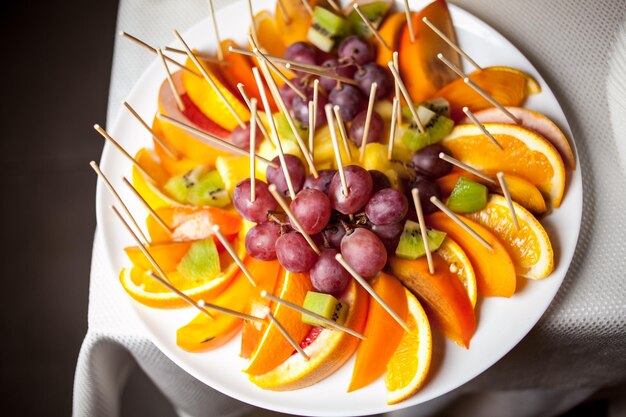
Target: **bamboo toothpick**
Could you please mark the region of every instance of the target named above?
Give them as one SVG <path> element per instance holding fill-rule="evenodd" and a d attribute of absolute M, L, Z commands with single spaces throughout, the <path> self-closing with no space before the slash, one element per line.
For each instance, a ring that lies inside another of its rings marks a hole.
<path fill-rule="evenodd" d="M 224 59 L 220 36 L 214 7 L 213 0 L 208 0 L 208 4 L 210 11 L 211 16 L 214 35 L 216 41 L 217 49 L 217 56 L 218 60 L 222 61 Z"/>
<path fill-rule="evenodd" d="M 452 48 L 469 62 L 478 70 L 482 70 L 482 68 L 466 53 L 453 41 L 437 27 L 425 16 L 421 19 L 425 24 Z"/>
<path fill-rule="evenodd" d="M 302 100 L 306 100 L 307 98 L 305 94 L 284 74 L 279 70 L 276 66 L 264 53 L 260 51 L 254 39 L 250 35 L 249 40 L 253 47 L 253 52 L 259 59 L 260 57 L 259 64 L 261 60 L 265 62 L 269 68 L 281 78 Z M 274 78 L 270 76 L 270 77 L 275 84 Z M 269 86 L 269 79 L 267 82 Z M 262 65 L 261 67 L 262 71 L 263 69 Z M 270 91 L 272 90 L 270 86 Z"/>
<path fill-rule="evenodd" d="M 274 316 L 270 311 L 267 315 L 273 324 L 274 323 L 280 332 L 291 345 L 307 362 L 310 358 L 298 343 L 293 338 L 284 327 Z"/>
<path fill-rule="evenodd" d="M 255 43 L 258 42 L 258 31 L 255 18 L 253 9 L 252 2 L 251 0 L 247 0 L 247 5 L 249 16 L 251 20 L 251 35 L 252 35 L 255 42 Z"/>
<path fill-rule="evenodd" d="M 245 128 L 245 122 L 241 118 L 232 105 L 226 98 L 213 79 L 209 74 L 203 64 L 198 59 L 181 36 L 175 29 L 173 33 L 186 51 L 188 56 L 196 66 L 204 78 L 222 101 L 239 125 L 240 127 Z M 221 47 L 217 49 L 221 52 Z"/>
<path fill-rule="evenodd" d="M 256 129 L 257 107 L 257 101 L 254 97 L 251 101 L 251 106 L 252 118 L 250 124 L 250 155 L 249 159 L 250 169 L 250 202 L 254 202 L 256 199 L 256 181 L 255 158 L 251 156 L 254 155 L 256 151 Z"/>
<path fill-rule="evenodd" d="M 497 184 L 496 180 L 492 178 L 492 177 L 481 172 L 467 164 L 463 163 L 463 162 L 456 159 L 443 152 L 439 152 L 439 158 L 468 172 L 492 184 Z"/>
<path fill-rule="evenodd" d="M 329 327 L 349 334 L 360 339 L 364 340 L 365 336 L 360 333 L 327 318 L 316 313 L 291 302 L 278 297 L 265 291 L 261 291 L 261 296 L 282 305 L 318 320 L 324 323 Z"/>
<path fill-rule="evenodd" d="M 438 53 L 436 57 L 440 60 L 461 78 L 465 78 L 466 74 L 457 66 L 446 58 L 442 53 Z"/>
<path fill-rule="evenodd" d="M 315 125 L 317 125 L 317 116 L 319 97 L 319 85 L 320 81 L 316 78 L 313 82 L 313 116 L 314 114 L 313 120 Z"/>
<path fill-rule="evenodd" d="M 399 112 L 399 97 L 394 97 L 392 104 L 392 112 L 390 130 L 389 140 L 388 147 L 388 153 L 387 157 L 390 162 L 393 158 L 393 153 L 397 123 L 397 120 Z"/>
<path fill-rule="evenodd" d="M 175 85 L 170 71 L 164 56 L 161 49 L 157 48 L 157 53 L 162 62 L 163 67 L 166 75 L 166 78 L 170 87 L 172 93 L 175 99 L 179 109 L 181 112 L 185 112 L 185 106 L 177 89 Z"/>
<path fill-rule="evenodd" d="M 278 134 L 274 119 L 270 113 L 268 119 L 272 136 L 274 141 L 280 162 L 280 168 L 282 169 L 288 188 L 289 193 L 292 200 L 295 199 L 295 192 L 289 171 L 286 163 L 281 141 Z M 258 68 L 254 67 L 252 71 L 260 93 L 264 108 L 266 109 L 270 109 L 269 103 L 263 82 Z"/>
<path fill-rule="evenodd" d="M 306 73 L 323 77 L 330 78 L 343 83 L 353 85 L 358 85 L 358 82 L 352 79 L 338 75 L 332 71 L 325 67 L 319 67 L 323 69 L 316 68 L 312 66 L 302 66 L 298 63 L 287 62 L 285 65 L 286 68 L 292 70 Z"/>
<path fill-rule="evenodd" d="M 353 8 L 373 35 L 384 48 L 391 52 L 393 51 L 384 39 L 380 34 L 374 27 L 367 17 L 362 11 L 357 3 L 353 3 Z"/>
<path fill-rule="evenodd" d="M 157 55 L 157 49 L 143 41 L 130 34 L 126 32 L 122 31 L 120 35 L 143 47 L 153 53 Z M 181 69 L 190 73 L 198 77 L 202 77 L 201 74 L 167 56 L 164 58 L 169 62 L 177 66 Z"/>
<path fill-rule="evenodd" d="M 400 68 L 399 70 L 399 55 L 398 51 L 394 51 L 392 55 L 392 61 L 395 68 L 399 75 Z M 400 88 L 398 82 L 394 78 L 394 85 L 395 97 L 397 97 L 399 101 L 400 99 L 401 101 L 401 93 Z"/>
<path fill-rule="evenodd" d="M 371 84 L 371 85 L 367 110 L 366 117 L 364 125 L 360 150 L 360 161 L 363 162 L 365 151 L 369 137 L 369 132 L 374 105 L 375 103 L 377 87 L 377 83 L 375 82 Z"/>
<path fill-rule="evenodd" d="M 238 147 L 211 134 L 188 124 L 181 122 L 166 115 L 159 113 L 156 117 L 195 135 L 210 145 L 217 145 L 226 148 L 232 153 L 248 157 L 251 155 L 249 151 Z M 277 168 L 278 165 L 255 153 L 255 158 L 259 161 Z"/>
<path fill-rule="evenodd" d="M 411 43 L 415 43 L 415 35 L 411 13 L 409 5 L 408 0 L 404 0 L 404 7 L 407 25 L 409 32 L 410 39 Z"/>
<path fill-rule="evenodd" d="M 508 207 L 510 211 L 513 222 L 516 229 L 518 231 L 520 230 L 520 226 L 511 195 L 507 184 L 506 183 L 505 178 L 503 172 L 498 172 L 497 177 L 501 188 L 504 194 L 504 196 L 507 202 Z"/>
<path fill-rule="evenodd" d="M 479 242 L 481 244 L 490 250 L 493 250 L 492 246 L 488 242 L 469 226 L 464 222 L 453 212 L 446 206 L 436 197 L 432 196 L 430 199 L 431 203 L 441 210 L 445 214 Z"/>
<path fill-rule="evenodd" d="M 114 139 L 101 127 L 96 123 L 93 128 L 102 136 L 122 153 L 122 155 L 126 157 L 147 179 L 153 183 L 157 182 L 125 149 Z"/>
<path fill-rule="evenodd" d="M 116 200 L 121 206 L 125 213 L 131 221 L 144 242 L 148 245 L 149 240 L 143 232 L 141 228 L 132 215 L 130 211 L 107 177 L 103 173 L 98 165 L 95 161 L 91 161 L 90 165 L 100 179 L 102 179 L 106 187 Z"/>
<path fill-rule="evenodd" d="M 314 156 L 314 146 L 315 124 L 314 105 L 313 101 L 308 101 L 308 112 L 309 110 L 308 119 L 308 149 L 310 154 Z"/>
<path fill-rule="evenodd" d="M 320 255 L 320 250 L 310 236 L 303 227 L 298 218 L 294 214 L 284 199 L 279 193 L 275 184 L 270 184 L 268 188 L 270 192 L 274 197 L 281 207 L 285 212 L 298 231 L 305 239 L 310 246 L 317 255 Z"/>
<path fill-rule="evenodd" d="M 348 156 L 348 161 L 352 161 L 352 156 L 350 147 L 348 141 L 348 134 L 346 130 L 346 127 L 341 114 L 341 110 L 339 105 L 333 106 L 333 110 L 337 125 L 339 128 L 340 133 L 343 145 L 346 152 L 347 158 Z"/>
<path fill-rule="evenodd" d="M 277 4 L 280 9 L 280 10 L 284 17 L 285 22 L 288 26 L 291 22 L 291 18 L 288 13 L 283 1 L 284 0 L 277 0 Z"/>
<path fill-rule="evenodd" d="M 153 137 L 167 154 L 173 159 L 177 160 L 180 159 L 176 152 L 158 135 L 156 133 L 135 110 L 126 100 L 122 103 L 125 107 Z"/>
<path fill-rule="evenodd" d="M 418 188 L 412 188 L 412 195 L 418 219 L 421 235 L 427 258 L 428 263 L 429 271 L 431 275 L 435 273 L 435 269 L 432 254 L 430 249 L 425 221 Z"/>
<path fill-rule="evenodd" d="M 313 9 L 309 3 L 308 0 L 301 0 L 301 2 L 308 14 L 309 13 L 312 17 L 314 13 Z"/>
<path fill-rule="evenodd" d="M 495 138 L 467 107 L 463 107 L 462 109 L 465 114 L 488 138 L 492 143 L 496 145 L 499 149 L 503 150 L 502 146 Z"/>
<path fill-rule="evenodd" d="M 245 87 L 243 83 L 238 83 L 237 86 L 238 89 L 247 106 L 252 114 L 251 98 L 246 94 Z M 256 118 L 256 123 L 258 128 L 262 134 L 265 138 L 269 138 L 269 134 L 266 129 L 261 120 L 258 116 L 258 105 L 257 103 Z M 266 109 L 266 113 L 271 113 L 271 110 L 267 111 Z"/>
<path fill-rule="evenodd" d="M 230 65 L 230 63 L 226 61 L 220 61 L 213 57 L 208 53 L 198 51 L 194 51 L 194 54 L 199 58 L 203 60 L 217 65 L 226 66 Z M 162 49 L 166 52 L 169 52 L 183 55 L 187 55 L 186 51 L 177 48 L 166 46 Z"/>
<path fill-rule="evenodd" d="M 369 284 L 355 269 L 350 266 L 340 253 L 335 254 L 335 258 L 354 278 L 390 315 L 405 331 L 410 332 L 410 329 L 405 321 L 382 299 L 373 289 Z"/>
<path fill-rule="evenodd" d="M 393 61 L 388 62 L 388 66 L 393 75 L 400 90 L 408 106 L 414 121 L 416 125 L 421 133 L 425 133 L 425 129 L 421 121 L 418 116 L 416 109 L 405 85 L 401 78 L 399 73 L 396 69 Z"/>
<path fill-rule="evenodd" d="M 348 189 L 340 150 L 336 133 L 334 120 L 333 116 L 332 105 L 328 103 L 325 107 L 325 112 L 327 117 L 327 121 L 330 133 L 336 160 L 337 165 L 337 169 L 339 173 L 341 181 L 343 194 L 346 198 L 349 194 L 349 189 Z"/>
<path fill-rule="evenodd" d="M 520 125 L 520 120 L 501 104 L 497 101 L 469 78 L 470 77 L 465 77 L 462 81 L 473 89 L 486 100 L 490 102 L 492 105 L 500 110 L 516 124 Z"/>
<path fill-rule="evenodd" d="M 342 9 L 338 3 L 334 0 L 327 0 L 328 4 L 330 4 L 333 9 L 342 16 L 344 16 L 344 13 Z"/>
<path fill-rule="evenodd" d="M 150 205 L 127 178 L 123 177 L 122 179 L 124 183 L 131 191 L 149 213 L 165 231 L 170 232 L 173 230 L 167 224 Z"/>
<path fill-rule="evenodd" d="M 282 65 L 291 64 L 298 67 L 317 69 L 321 71 L 329 69 L 326 67 L 294 61 L 286 58 L 272 55 L 265 53 L 263 54 L 273 62 L 278 63 Z M 250 50 L 232 46 L 228 47 L 229 51 L 235 53 L 254 58 L 256 58 L 256 54 L 251 50 Z M 257 45 L 255 43 L 251 45 Z"/>

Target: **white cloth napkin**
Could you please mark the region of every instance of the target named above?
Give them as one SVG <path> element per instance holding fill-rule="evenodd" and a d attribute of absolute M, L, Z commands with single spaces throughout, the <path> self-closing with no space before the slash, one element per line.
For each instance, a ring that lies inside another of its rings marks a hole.
<path fill-rule="evenodd" d="M 626 169 L 626 4 L 623 0 L 569 1 L 527 0 L 521 3 L 502 0 L 459 0 L 454 2 L 491 24 L 522 50 L 536 66 L 556 93 L 573 130 L 584 174 L 584 207 L 582 231 L 575 257 L 564 283 L 544 318 L 515 349 L 488 371 L 446 397 L 397 415 L 424 415 L 446 407 L 449 415 L 470 415 L 550 416 L 583 399 L 597 388 L 623 382 L 626 378 L 626 241 Z M 181 413 L 196 416 L 235 416 L 249 411 L 248 407 L 213 390 L 185 373 L 153 346 L 137 322 L 117 279 L 117 271 L 110 271 L 97 232 L 93 253 L 89 308 L 89 330 L 79 355 L 74 388 L 74 416 L 113 416 L 118 414 L 120 393 L 127 375 L 135 360 Z M 171 28 L 187 28 L 207 14 L 205 0 L 174 1 L 122 0 L 119 7 L 118 30 L 126 30 L 154 44 L 163 45 L 171 40 Z M 119 37 L 116 41 L 110 94 L 108 120 L 112 121 L 118 112 L 120 103 L 153 57 Z M 226 4 L 225 0 L 215 0 L 216 8 Z"/>

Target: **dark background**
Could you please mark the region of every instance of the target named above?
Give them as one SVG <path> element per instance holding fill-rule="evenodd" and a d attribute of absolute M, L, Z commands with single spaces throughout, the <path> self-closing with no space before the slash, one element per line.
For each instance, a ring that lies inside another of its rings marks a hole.
<path fill-rule="evenodd" d="M 3 237 L 0 311 L 1 339 L 0 345 L 2 414 L 67 416 L 71 414 L 72 388 L 75 366 L 82 340 L 87 330 L 89 271 L 93 234 L 96 225 L 94 203 L 96 178 L 87 163 L 99 159 L 103 143 L 92 127 L 95 122 L 105 125 L 107 101 L 118 1 L 4 1 L 0 3 L 0 30 L 2 42 L 2 76 L 0 174 L 2 233 Z M 174 416 L 174 411 L 139 370 L 131 375 L 122 400 L 122 415 Z M 600 400 L 577 407 L 579 415 L 604 415 L 607 405 Z"/>

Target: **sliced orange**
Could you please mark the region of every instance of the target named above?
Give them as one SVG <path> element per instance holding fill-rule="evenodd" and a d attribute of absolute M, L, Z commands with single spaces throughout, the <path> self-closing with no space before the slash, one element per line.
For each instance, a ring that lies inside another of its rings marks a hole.
<path fill-rule="evenodd" d="M 476 125 L 458 125 L 442 142 L 452 153 L 454 157 L 479 170 L 494 176 L 499 171 L 516 175 L 525 179 L 539 188 L 541 192 L 548 196 L 553 207 L 559 207 L 564 194 L 565 184 L 565 172 L 563 160 L 552 144 L 534 132 L 516 125 L 504 124 L 487 124 L 483 125 L 494 136 L 504 149 L 500 149 L 492 143 Z"/>
<path fill-rule="evenodd" d="M 260 342 L 250 359 L 244 371 L 252 377 L 264 374 L 275 368 L 292 355 L 294 349 L 285 338 L 274 323 L 270 323 L 262 337 Z M 277 296 L 298 305 L 302 304 L 308 291 L 312 291 L 312 285 L 308 274 L 294 273 L 283 270 L 277 288 Z M 272 313 L 298 344 L 306 337 L 311 327 L 301 321 L 301 314 L 282 305 L 282 304 L 272 306 Z"/>
<path fill-rule="evenodd" d="M 283 40 L 282 35 L 277 26 L 276 21 L 269 11 L 264 10 L 254 15 L 254 22 L 256 25 L 258 36 L 257 42 L 260 50 L 261 49 L 265 50 L 268 54 L 281 57 L 284 56 L 287 46 Z"/>
<path fill-rule="evenodd" d="M 526 91 L 527 95 L 536 94 L 542 92 L 541 87 L 534 77 L 518 69 L 512 67 L 502 66 L 491 66 L 490 70 L 498 71 L 502 71 L 509 72 L 514 74 L 519 75 L 525 78 L 527 82 L 526 87 Z"/>
<path fill-rule="evenodd" d="M 152 245 L 148 246 L 148 251 L 162 269 L 167 272 L 174 271 L 191 246 L 192 241 L 180 242 Z M 124 249 L 126 253 L 133 265 L 145 270 L 154 270 L 154 269 L 139 247 L 133 246 Z"/>
<path fill-rule="evenodd" d="M 300 354 L 293 354 L 278 366 L 259 376 L 251 375 L 250 380 L 261 388 L 278 391 L 294 390 L 310 386 L 326 378 L 342 366 L 350 358 L 357 348 L 360 340 L 350 334 L 336 330 L 328 329 L 323 329 L 315 339 L 303 349 L 310 358 L 307 362 Z M 369 298 L 367 292 L 352 279 L 345 292 L 338 299 L 350 307 L 344 325 L 358 332 L 362 332 L 367 314 Z"/>
<path fill-rule="evenodd" d="M 554 254 L 550 240 L 544 228 L 532 214 L 514 201 L 513 204 L 520 228 L 518 232 L 515 226 L 505 198 L 492 193 L 485 209 L 467 216 L 491 230 L 506 247 L 513 260 L 518 275 L 532 279 L 542 279 L 549 275 L 554 267 Z"/>
<path fill-rule="evenodd" d="M 395 351 L 402 337 L 404 330 L 378 302 L 371 302 L 369 306 L 365 328 L 363 334 L 367 338 L 360 343 L 357 351 L 355 364 L 348 392 L 354 391 L 366 386 L 384 374 L 387 364 Z M 380 296 L 394 312 L 398 314 L 402 319 L 406 321 L 408 311 L 404 288 L 398 279 L 386 273 L 382 273 L 370 283 L 376 294 Z"/>
<path fill-rule="evenodd" d="M 287 13 L 287 17 L 283 13 L 281 5 L 277 2 L 275 14 L 275 19 L 277 30 L 281 33 L 284 45 L 290 45 L 295 42 L 304 41 L 308 41 L 307 37 L 308 29 L 311 25 L 311 17 L 303 5 L 301 0 L 281 0 L 284 7 Z"/>
<path fill-rule="evenodd" d="M 380 35 L 391 49 L 391 51 L 383 47 L 378 48 L 376 61 L 380 66 L 387 67 L 388 62 L 392 61 L 393 56 L 391 52 L 397 50 L 403 27 L 406 25 L 406 18 L 404 12 L 397 12 L 386 17 L 378 30 Z"/>
<path fill-rule="evenodd" d="M 450 237 L 446 236 L 441 246 L 437 249 L 437 253 L 450 265 L 450 270 L 457 275 L 467 291 L 472 306 L 475 307 L 477 296 L 477 288 L 476 277 L 473 266 L 467 255 L 459 245 Z"/>
<path fill-rule="evenodd" d="M 187 172 L 197 167 L 200 163 L 181 155 L 177 155 L 179 158 L 174 158 L 170 153 L 165 150 L 157 140 L 153 140 L 154 149 L 156 154 L 159 158 L 163 166 L 170 176 L 176 176 Z M 153 121 L 152 128 L 159 137 L 166 138 L 161 124 L 157 118 L 155 117 Z M 169 147 L 170 149 L 174 148 L 170 143 Z"/>
<path fill-rule="evenodd" d="M 217 158 L 216 163 L 216 168 L 220 175 L 231 197 L 234 189 L 238 183 L 245 179 L 250 178 L 250 158 L 238 156 L 222 156 Z"/>
<path fill-rule="evenodd" d="M 154 151 L 143 148 L 136 154 L 135 159 L 139 164 L 157 183 L 153 182 L 144 175 L 133 165 L 131 175 L 133 186 L 153 209 L 169 206 L 180 206 L 181 204 L 165 193 L 160 187 L 169 179 L 170 175 L 160 163 Z"/>
<path fill-rule="evenodd" d="M 152 244 L 176 241 L 180 241 L 199 240 L 214 235 L 213 226 L 218 225 L 225 236 L 228 237 L 235 235 L 241 230 L 242 224 L 242 220 L 240 216 L 233 211 L 211 207 L 173 206 L 175 207 L 160 207 L 155 210 L 159 216 L 169 227 L 171 231 L 167 231 L 150 215 L 146 221 L 148 231 Z"/>
<path fill-rule="evenodd" d="M 387 372 L 385 376 L 385 383 L 387 390 L 387 404 L 396 404 L 414 395 L 424 383 L 429 371 L 432 354 L 432 336 L 429 322 L 424 310 L 416 298 L 409 291 L 405 290 L 408 307 L 408 314 L 407 323 L 411 331 L 405 332 L 395 352 L 387 366 Z"/>

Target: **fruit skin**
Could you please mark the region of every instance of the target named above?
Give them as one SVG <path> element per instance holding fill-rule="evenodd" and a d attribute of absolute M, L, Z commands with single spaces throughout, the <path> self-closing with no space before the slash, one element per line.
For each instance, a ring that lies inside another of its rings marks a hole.
<path fill-rule="evenodd" d="M 387 262 L 387 253 L 383 244 L 377 236 L 370 230 L 363 228 L 357 228 L 350 234 L 345 236 L 341 242 L 341 252 L 346 262 L 358 273 L 365 278 L 372 277 L 382 270 Z"/>
<path fill-rule="evenodd" d="M 324 379 L 340 368 L 352 355 L 358 347 L 360 339 L 340 331 L 324 329 L 314 341 L 303 350 L 310 356 L 309 362 L 297 354 L 292 355 L 282 363 L 265 374 L 250 377 L 251 381 L 261 388 L 277 391 L 294 390 L 310 386 Z M 362 287 L 352 280 L 343 294 L 339 297 L 339 301 L 349 304 L 349 311 L 344 325 L 358 332 L 362 332 L 366 320 L 369 301 L 369 296 Z"/>
<path fill-rule="evenodd" d="M 356 354 L 356 359 L 348 392 L 352 392 L 368 385 L 379 377 L 385 372 L 386 366 L 401 340 L 404 330 L 377 302 L 370 302 L 364 332 L 365 340 L 361 341 Z M 391 308 L 401 319 L 406 320 L 408 312 L 407 301 L 403 285 L 394 277 L 382 272 L 371 284 L 373 289 Z"/>
<path fill-rule="evenodd" d="M 473 221 L 461 216 L 462 220 L 488 242 L 492 246 L 493 252 L 484 247 L 462 228 L 444 214 L 440 212 L 431 215 L 426 218 L 427 225 L 436 229 L 446 232 L 464 251 L 474 267 L 478 289 L 478 293 L 484 297 L 510 297 L 515 293 L 516 285 L 516 273 L 512 259 L 505 247 L 489 230 Z"/>
<path fill-rule="evenodd" d="M 381 36 L 390 47 L 391 51 L 384 47 L 378 48 L 377 53 L 376 61 L 381 67 L 386 67 L 388 62 L 393 59 L 392 51 L 398 50 L 398 46 L 403 27 L 405 27 L 406 23 L 405 12 L 398 12 L 386 17 L 378 31 Z"/>
<path fill-rule="evenodd" d="M 457 66 L 461 65 L 460 58 L 458 54 L 423 22 L 421 18 L 426 17 L 456 43 L 456 38 L 449 11 L 445 0 L 435 0 L 418 13 L 414 13 L 412 22 L 415 33 L 416 41 L 411 44 L 408 26 L 404 27 L 400 42 L 399 59 L 400 73 L 411 96 L 415 103 L 424 101 L 434 95 L 441 87 L 458 78 L 455 73 L 436 57 L 438 53 L 441 53 Z"/>
<path fill-rule="evenodd" d="M 169 243 L 153 245 L 148 246 L 148 251 L 162 269 L 167 272 L 174 271 L 191 246 L 192 242 L 177 242 L 173 243 Z M 154 270 L 153 266 L 148 260 L 140 249 L 136 246 L 123 248 L 133 265 L 145 270 Z"/>
<path fill-rule="evenodd" d="M 395 257 L 390 258 L 391 270 L 398 279 L 414 294 L 420 299 L 429 318 L 434 325 L 442 330 L 447 337 L 464 347 L 469 349 L 470 341 L 476 329 L 476 320 L 473 308 L 465 289 L 456 275 L 450 272 L 449 265 L 438 255 L 434 252 L 433 257 L 435 273 L 430 275 L 427 260 L 424 256 L 415 260 L 406 260 Z"/>

